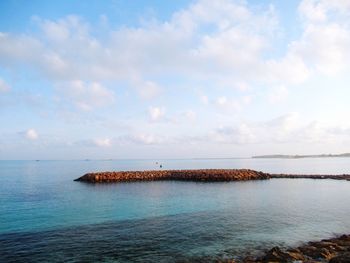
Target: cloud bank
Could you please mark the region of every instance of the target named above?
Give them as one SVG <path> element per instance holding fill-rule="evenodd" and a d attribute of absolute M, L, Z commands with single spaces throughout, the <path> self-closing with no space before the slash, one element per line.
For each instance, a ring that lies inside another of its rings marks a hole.
<path fill-rule="evenodd" d="M 302 0 L 295 11 L 295 20 L 298 33 L 290 37 L 283 26 L 280 11 L 273 5 L 254 5 L 248 1 L 220 0 L 216 1 L 198 0 L 173 13 L 169 18 L 161 20 L 154 17 L 133 26 L 109 24 L 104 16 L 103 26 L 90 23 L 82 14 L 70 15 L 54 20 L 48 18 L 33 16 L 31 21 L 35 26 L 35 30 L 25 30 L 21 33 L 15 32 L 0 32 L 0 73 L 5 72 L 8 81 L 16 77 L 12 72 L 42 81 L 45 87 L 33 88 L 34 84 L 30 84 L 31 97 L 43 98 L 42 109 L 36 111 L 40 118 L 53 115 L 68 131 L 56 133 L 70 141 L 79 141 L 77 129 L 87 129 L 85 143 L 72 145 L 86 145 L 109 149 L 127 144 L 144 145 L 193 144 L 204 145 L 209 143 L 235 145 L 298 143 L 309 143 L 349 141 L 348 134 L 350 124 L 342 118 L 335 124 L 330 116 L 323 118 L 315 113 L 302 114 L 309 104 L 302 99 L 309 92 L 305 86 L 320 78 L 329 78 L 343 83 L 350 67 L 350 1 Z M 0 81 L 0 94 L 12 94 L 17 97 L 27 84 L 22 84 L 21 88 L 16 87 L 2 77 Z M 26 131 L 26 138 L 36 141 L 39 137 L 34 129 Z M 314 87 L 315 98 L 322 95 L 321 88 L 319 94 Z M 348 111 L 343 108 L 339 110 L 345 117 Z M 290 101 L 296 102 L 301 104 L 292 107 Z M 334 94 L 330 87 L 328 92 Z"/>

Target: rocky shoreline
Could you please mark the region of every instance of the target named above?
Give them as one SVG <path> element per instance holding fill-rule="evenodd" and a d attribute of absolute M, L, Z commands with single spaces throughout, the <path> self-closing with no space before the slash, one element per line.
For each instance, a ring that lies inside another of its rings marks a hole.
<path fill-rule="evenodd" d="M 282 249 L 278 247 L 275 247 L 266 252 L 264 255 L 258 258 L 252 258 L 248 257 L 240 261 L 231 260 L 226 262 L 229 263 L 239 262 L 246 263 L 265 263 L 270 262 L 297 263 L 321 263 L 325 262 L 334 263 L 350 263 L 350 235 L 343 235 L 335 238 L 326 239 L 319 241 L 313 241 L 297 247 L 296 248 Z"/>
<path fill-rule="evenodd" d="M 324 179 L 345 180 L 350 181 L 350 175 L 342 174 L 344 175 L 306 175 L 284 174 L 272 174 L 246 169 L 199 169 L 195 170 L 162 170 L 140 171 L 132 171 L 104 172 L 88 173 L 74 180 L 77 181 L 92 183 L 102 183 L 123 182 L 146 181 L 173 180 L 190 181 L 211 182 L 236 181 L 259 180 L 263 180 L 275 178 L 279 178 L 300 179 L 304 178 L 309 179 Z"/>

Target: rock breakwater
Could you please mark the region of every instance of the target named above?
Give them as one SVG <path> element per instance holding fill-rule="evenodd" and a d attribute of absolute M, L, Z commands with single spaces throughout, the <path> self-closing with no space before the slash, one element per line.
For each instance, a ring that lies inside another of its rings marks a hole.
<path fill-rule="evenodd" d="M 341 180 L 345 180 L 350 181 L 350 176 L 349 174 L 335 175 L 309 175 L 291 174 L 271 174 L 271 178 L 280 178 L 299 179 L 326 179 Z"/>
<path fill-rule="evenodd" d="M 294 179 L 324 179 L 345 180 L 350 181 L 350 174 L 336 175 L 312 175 L 290 174 L 272 174 L 246 169 L 199 169 L 197 170 L 162 170 L 140 171 L 122 171 L 102 172 L 88 173 L 75 180 L 76 181 L 95 183 L 128 182 L 139 181 L 149 181 L 170 180 L 193 181 L 211 182 L 228 181 L 262 180 L 275 178 Z"/>
<path fill-rule="evenodd" d="M 270 179 L 272 175 L 265 173 L 247 169 L 201 169 L 197 170 L 163 170 L 141 171 L 129 171 L 107 172 L 88 173 L 77 179 L 74 181 L 79 181 L 93 183 L 125 182 L 140 181 L 174 180 L 189 181 L 215 182 L 216 181 L 235 181 L 258 180 Z"/>

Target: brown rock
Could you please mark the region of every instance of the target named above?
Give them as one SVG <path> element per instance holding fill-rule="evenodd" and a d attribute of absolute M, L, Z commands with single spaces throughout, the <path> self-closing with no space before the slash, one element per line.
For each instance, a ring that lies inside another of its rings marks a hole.
<path fill-rule="evenodd" d="M 329 241 L 330 240 L 324 240 L 320 242 L 309 242 L 309 245 L 313 246 L 317 248 L 324 248 L 332 252 L 342 251 L 345 249 L 337 244 L 337 243 Z"/>
<path fill-rule="evenodd" d="M 244 263 L 256 263 L 257 262 L 256 259 L 250 256 L 245 257 L 242 261 Z"/>
<path fill-rule="evenodd" d="M 335 256 L 335 253 L 330 252 L 328 249 L 321 247 L 317 247 L 309 245 L 307 245 L 305 246 L 299 247 L 300 251 L 305 255 L 313 259 L 326 259 L 328 260 L 334 256 Z"/>
<path fill-rule="evenodd" d="M 263 262 L 288 262 L 300 260 L 304 260 L 305 259 L 303 255 L 299 252 L 293 251 L 295 252 L 289 252 L 291 251 L 283 252 L 279 247 L 275 247 L 266 253 L 266 255 L 260 260 Z"/>
<path fill-rule="evenodd" d="M 311 263 L 323 263 L 327 262 L 334 263 L 343 263 L 345 262 L 350 263 L 350 235 L 343 235 L 336 238 L 326 239 L 316 242 L 310 242 L 297 248 L 291 248 L 283 252 L 279 247 L 275 247 L 265 253 L 265 255 L 259 258 L 255 259 L 249 258 L 249 261 L 242 260 L 243 263 L 263 263 L 270 262 Z"/>
<path fill-rule="evenodd" d="M 348 253 L 344 253 L 334 257 L 329 260 L 329 263 L 349 263 L 350 261 L 350 252 L 346 252 Z"/>

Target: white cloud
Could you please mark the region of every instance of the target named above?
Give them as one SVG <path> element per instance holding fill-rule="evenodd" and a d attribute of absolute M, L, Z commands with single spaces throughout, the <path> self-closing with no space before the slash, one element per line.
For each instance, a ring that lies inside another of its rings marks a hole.
<path fill-rule="evenodd" d="M 79 140 L 73 143 L 68 143 L 68 145 L 80 146 L 85 147 L 92 147 L 107 148 L 112 147 L 114 143 L 114 140 L 109 138 L 97 138 L 93 139 Z"/>
<path fill-rule="evenodd" d="M 333 124 L 332 125 L 321 121 L 312 121 L 306 122 L 302 120 L 299 114 L 295 113 L 290 113 L 280 117 L 262 122 L 239 122 L 234 125 L 227 125 L 221 126 L 211 132 L 206 136 L 202 137 L 201 141 L 217 143 L 244 145 L 261 144 L 271 145 L 278 144 L 286 144 L 290 143 L 295 144 L 315 144 L 320 143 L 325 144 L 330 143 L 337 144 L 341 144 L 345 142 L 350 142 L 350 126 L 345 127 L 341 125 Z"/>
<path fill-rule="evenodd" d="M 279 86 L 271 89 L 268 94 L 268 101 L 273 104 L 282 102 L 283 101 L 288 97 L 288 89 L 284 86 Z"/>
<path fill-rule="evenodd" d="M 40 137 L 39 136 L 36 130 L 34 129 L 28 129 L 25 133 L 25 137 L 30 140 L 36 140 Z"/>
<path fill-rule="evenodd" d="M 208 139 L 206 140 L 216 143 L 221 143 L 242 144 L 248 144 L 256 142 L 256 135 L 252 129 L 251 127 L 244 123 L 234 126 L 223 126 L 210 133 Z"/>
<path fill-rule="evenodd" d="M 0 77 L 0 93 L 3 92 L 7 92 L 11 89 L 9 85 L 2 79 Z"/>
<path fill-rule="evenodd" d="M 334 0 L 330 1 L 326 0 L 302 0 L 299 6 L 299 11 L 303 18 L 309 22 L 315 23 L 319 23 L 326 22 L 333 18 L 334 18 L 334 12 L 337 12 L 336 16 L 345 16 L 349 14 L 350 8 L 350 2 L 347 0 Z"/>
<path fill-rule="evenodd" d="M 166 142 L 166 141 L 163 137 L 158 135 L 150 134 L 138 133 L 140 134 L 136 134 L 124 136 L 123 135 L 120 139 L 119 137 L 119 141 L 123 142 L 127 142 L 137 144 L 141 144 L 147 145 L 158 144 Z"/>
<path fill-rule="evenodd" d="M 184 115 L 188 120 L 193 121 L 196 119 L 197 115 L 195 111 L 191 110 L 186 110 L 188 111 L 184 112 Z"/>
<path fill-rule="evenodd" d="M 225 96 L 219 96 L 221 97 L 216 98 L 214 102 L 214 105 L 220 110 L 225 113 L 231 113 L 236 112 L 241 110 L 241 101 L 236 99 L 230 99 Z"/>
<path fill-rule="evenodd" d="M 148 111 L 149 117 L 152 122 L 158 122 L 164 120 L 165 114 L 165 108 L 163 107 L 149 107 Z"/>
<path fill-rule="evenodd" d="M 300 39 L 291 44 L 291 48 L 293 52 L 299 54 L 311 68 L 322 74 L 331 75 L 335 75 L 348 67 L 350 59 L 350 2 L 341 0 L 330 1 L 324 0 L 302 0 L 299 6 L 299 10 L 304 22 L 304 32 Z"/>
<path fill-rule="evenodd" d="M 240 81 L 234 86 L 239 90 L 243 92 L 244 91 L 250 90 L 249 89 L 250 87 L 249 86 L 246 82 Z"/>
<path fill-rule="evenodd" d="M 252 100 L 253 100 L 252 97 L 253 96 L 247 95 L 245 96 L 243 96 L 242 99 L 242 104 L 247 105 L 251 104 Z"/>
<path fill-rule="evenodd" d="M 217 98 L 216 103 L 216 104 L 220 106 L 224 106 L 227 105 L 228 101 L 228 99 L 224 96 Z"/>
<path fill-rule="evenodd" d="M 71 102 L 78 108 L 82 110 L 87 111 L 97 108 L 107 106 L 115 102 L 115 96 L 114 92 L 106 88 L 101 84 L 97 82 L 92 82 L 88 83 L 80 80 L 76 80 L 58 86 L 57 90 L 62 94 L 63 98 Z"/>
<path fill-rule="evenodd" d="M 68 81 L 79 79 L 98 81 L 105 79 L 133 81 L 136 76 L 140 78 L 148 74 L 167 74 L 184 76 L 190 73 L 201 78 L 207 75 L 223 78 L 226 73 L 234 71 L 233 75 L 238 78 L 255 76 L 260 65 L 261 56 L 275 30 L 277 21 L 273 9 L 262 9 L 257 12 L 249 7 L 245 2 L 237 2 L 228 0 L 214 1 L 200 0 L 180 11 L 174 13 L 168 21 L 149 23 L 137 28 L 123 27 L 109 32 L 102 42 L 92 34 L 91 26 L 82 19 L 76 16 L 69 16 L 55 21 L 36 18 L 34 19 L 41 29 L 43 34 L 39 37 L 30 35 L 18 36 L 14 34 L 2 35 L 0 50 L 0 58 L 6 64 L 16 63 L 21 64 L 29 64 L 50 79 Z M 156 89 L 153 84 L 146 82 L 146 87 L 152 93 Z M 212 27 L 209 33 L 205 30 Z"/>
<path fill-rule="evenodd" d="M 160 86 L 156 83 L 151 81 L 146 81 L 139 85 L 138 86 L 138 91 L 141 97 L 145 99 L 152 99 L 156 97 L 156 96 L 160 94 L 161 90 Z"/>
<path fill-rule="evenodd" d="M 284 55 L 271 58 L 269 55 L 280 30 L 276 12 L 272 5 L 262 8 L 252 7 L 245 1 L 220 0 L 216 1 L 200 0 L 179 11 L 174 13 L 169 20 L 161 22 L 155 20 L 138 27 L 124 27 L 109 31 L 102 41 L 93 34 L 94 28 L 78 16 L 69 16 L 55 21 L 38 18 L 34 19 L 44 33 L 39 37 L 35 35 L 0 34 L 0 64 L 7 66 L 29 64 L 50 79 L 57 81 L 72 81 L 78 79 L 91 82 L 104 80 L 127 81 L 138 90 L 141 97 L 152 98 L 158 94 L 160 89 L 155 81 L 142 80 L 144 76 L 152 75 L 156 77 L 166 75 L 184 79 L 208 79 L 215 83 L 223 82 L 230 83 L 239 83 L 235 86 L 243 91 L 257 82 L 273 83 L 286 86 L 303 82 L 312 74 L 314 69 L 321 73 L 333 74 L 349 65 L 349 6 L 348 1 L 303 0 L 298 8 L 304 22 L 302 35 L 290 43 L 286 43 L 287 51 Z"/>
<path fill-rule="evenodd" d="M 261 126 L 270 127 L 279 131 L 283 133 L 289 133 L 301 128 L 301 118 L 298 112 L 292 112 L 287 114 L 286 114 L 260 124 L 258 125 Z"/>
<path fill-rule="evenodd" d="M 350 64 L 350 6 L 349 1 L 335 0 L 337 1 L 317 0 L 302 0 L 299 6 L 299 12 L 303 20 L 303 30 L 301 36 L 289 43 L 286 54 L 282 57 L 269 59 L 264 62 L 266 68 L 265 77 L 268 82 L 276 83 L 286 86 L 290 84 L 299 84 L 305 82 L 310 76 L 317 75 L 335 75 L 349 68 Z"/>
<path fill-rule="evenodd" d="M 327 17 L 325 9 L 322 3 L 322 1 L 309 0 L 305 0 L 300 2 L 299 9 L 300 14 L 308 20 L 314 22 L 321 22 L 326 21 Z"/>
<path fill-rule="evenodd" d="M 35 16 L 33 20 L 35 20 L 39 24 L 42 29 L 43 33 L 45 34 L 48 39 L 54 42 L 61 43 L 67 41 L 71 36 L 72 38 L 72 30 L 76 31 L 77 29 L 79 32 L 79 28 L 81 28 L 80 21 L 79 23 L 79 18 L 75 16 L 69 16 L 64 19 L 60 19 L 56 21 L 44 20 L 39 19 L 41 18 L 36 17 Z"/>
<path fill-rule="evenodd" d="M 285 56 L 281 58 L 273 59 L 268 60 L 264 62 L 264 66 L 265 70 L 263 72 L 264 76 L 263 77 L 267 83 L 270 83 L 284 85 L 299 84 L 305 82 L 309 78 L 311 73 L 309 68 L 305 62 L 301 54 L 299 54 L 293 49 L 294 45 L 290 45 Z"/>
<path fill-rule="evenodd" d="M 350 56 L 350 28 L 347 28 L 342 25 L 334 23 L 328 23 L 330 24 L 315 25 L 309 24 L 306 28 L 302 39 L 298 42 L 293 43 L 293 47 L 314 69 L 323 74 L 334 75 L 341 71 L 345 66 L 349 64 Z"/>
<path fill-rule="evenodd" d="M 95 146 L 102 147 L 110 147 L 112 144 L 111 140 L 108 138 L 104 138 L 102 139 L 96 139 L 93 141 Z"/>
<path fill-rule="evenodd" d="M 40 61 L 41 57 L 40 55 L 44 48 L 41 42 L 37 39 L 31 36 L 23 35 L 19 35 L 4 33 L 0 32 L 0 65 L 10 67 L 14 67 L 19 64 L 28 63 L 35 63 L 32 65 L 37 66 L 37 62 Z"/>
<path fill-rule="evenodd" d="M 245 145 L 252 151 L 251 145 L 267 145 L 296 144 L 341 143 L 345 141 L 350 141 L 350 126 L 331 125 L 324 122 L 316 121 L 304 121 L 299 114 L 294 112 L 261 122 L 256 122 L 240 121 L 231 125 L 222 125 L 217 128 L 210 131 L 204 130 L 201 134 L 171 135 L 164 136 L 163 134 L 138 132 L 117 137 L 113 139 L 106 139 L 94 140 L 92 144 L 88 143 L 89 146 L 93 145 L 103 147 L 107 147 L 113 144 L 124 145 L 132 144 L 137 145 L 187 145 L 209 145 L 219 145 L 223 144 L 228 145 Z"/>
<path fill-rule="evenodd" d="M 296 139 L 296 135 L 300 133 L 304 127 L 300 122 L 298 114 L 294 113 L 289 113 L 291 114 L 284 115 L 274 119 L 263 122 L 246 122 L 242 121 L 237 123 L 234 125 L 225 125 L 221 126 L 209 133 L 208 137 L 204 139 L 208 142 L 216 143 L 239 144 L 255 144 L 268 143 L 272 144 L 277 143 L 285 143 L 297 140 Z M 303 136 L 298 138 L 305 141 L 305 137 Z"/>
<path fill-rule="evenodd" d="M 209 100 L 208 96 L 204 95 L 201 95 L 199 98 L 202 103 L 206 105 L 209 103 Z"/>
<path fill-rule="evenodd" d="M 283 35 L 278 20 L 279 15 L 271 5 L 250 5 L 250 1 L 218 0 L 198 0 L 164 20 L 151 19 L 136 26 L 104 27 L 103 33 L 98 31 L 98 26 L 76 16 L 69 16 L 56 20 L 34 19 L 40 31 L 33 30 L 26 33 L 0 33 L 0 66 L 8 72 L 22 73 L 22 69 L 30 69 L 25 75 L 34 74 L 29 79 L 38 79 L 54 83 L 60 102 L 68 113 L 72 106 L 85 112 L 111 105 L 116 101 L 115 88 L 121 87 L 127 103 L 137 103 L 125 88 L 129 88 L 143 99 L 155 99 L 161 93 L 162 99 L 148 104 L 167 105 L 167 113 L 164 107 L 150 107 L 144 117 L 154 123 L 163 121 L 162 125 L 150 125 L 122 108 L 118 114 L 109 110 L 106 118 L 118 120 L 120 115 L 128 115 L 127 125 L 143 128 L 142 133 L 130 128 L 136 135 L 129 136 L 127 140 L 147 144 L 165 143 L 172 140 L 153 133 L 168 131 L 175 137 L 193 130 L 188 129 L 189 120 L 195 120 L 197 109 L 185 111 L 201 102 L 200 117 L 209 116 L 207 121 L 198 120 L 197 134 L 189 136 L 194 142 L 198 136 L 205 141 L 239 143 L 279 143 L 297 140 L 304 142 L 337 137 L 329 135 L 341 130 L 336 126 L 327 125 L 319 122 L 303 123 L 296 114 L 288 114 L 274 120 L 262 122 L 241 121 L 244 116 L 251 116 L 254 120 L 262 115 L 251 100 L 263 92 L 265 100 L 261 103 L 257 102 L 258 107 L 268 106 L 270 116 L 273 106 L 263 104 L 284 102 L 295 86 L 323 75 L 333 76 L 350 70 L 350 2 L 342 0 L 302 0 L 299 6 L 300 24 L 293 26 L 293 34 Z M 114 146 L 115 139 L 106 139 L 89 140 L 90 146 Z M 89 115 L 91 120 L 84 123 L 99 123 L 93 113 L 83 114 L 77 111 L 72 116 Z M 173 109 L 169 100 L 174 100 L 175 93 L 183 109 Z M 0 92 L 8 90 L 8 84 L 0 80 Z M 214 128 L 210 135 L 198 134 L 203 126 L 203 133 Z M 197 92 L 197 103 L 192 101 L 193 92 Z M 218 115 L 216 109 L 227 116 Z M 290 35 L 296 36 L 290 41 Z"/>

